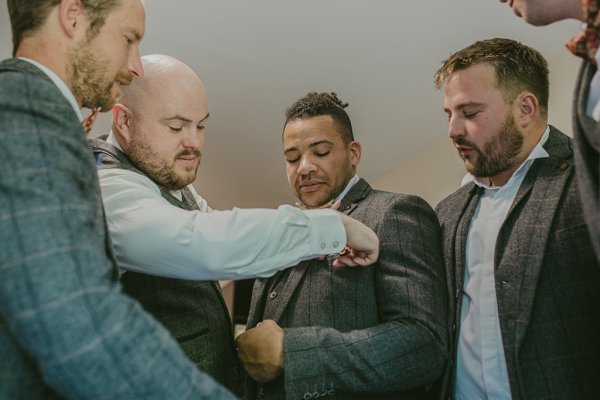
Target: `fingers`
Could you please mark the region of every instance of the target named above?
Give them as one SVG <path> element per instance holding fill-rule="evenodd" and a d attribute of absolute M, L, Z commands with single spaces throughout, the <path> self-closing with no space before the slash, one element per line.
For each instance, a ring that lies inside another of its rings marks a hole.
<path fill-rule="evenodd" d="M 330 208 L 333 210 L 338 210 L 341 204 L 341 200 L 337 200 Z"/>

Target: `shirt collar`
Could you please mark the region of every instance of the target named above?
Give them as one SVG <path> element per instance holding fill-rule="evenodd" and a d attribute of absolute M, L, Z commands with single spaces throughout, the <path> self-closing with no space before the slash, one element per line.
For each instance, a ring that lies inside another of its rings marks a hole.
<path fill-rule="evenodd" d="M 534 160 L 540 158 L 545 158 L 550 156 L 543 147 L 547 140 L 549 136 L 550 129 L 548 125 L 539 142 L 537 144 L 529 154 L 527 158 L 517 169 L 513 174 L 509 180 L 509 182 L 515 177 L 520 175 L 524 167 Z M 470 182 L 472 182 L 481 187 L 488 189 L 496 189 L 499 187 L 491 186 L 489 184 L 489 178 L 478 178 L 469 173 L 467 173 L 462 180 L 461 187 Z"/>
<path fill-rule="evenodd" d="M 73 94 L 69 88 L 63 80 L 53 71 L 47 67 L 40 63 L 36 61 L 29 58 L 23 57 L 18 58 L 22 60 L 28 62 L 32 64 L 44 72 L 53 83 L 57 86 L 60 91 L 70 104 L 78 117 L 79 121 L 83 121 L 83 117 L 78 104 Z"/>
<path fill-rule="evenodd" d="M 359 180 L 360 179 L 357 174 L 354 177 L 350 179 L 350 180 L 343 191 L 330 203 L 333 204 L 337 201 L 341 201 L 347 194 L 351 189 Z"/>

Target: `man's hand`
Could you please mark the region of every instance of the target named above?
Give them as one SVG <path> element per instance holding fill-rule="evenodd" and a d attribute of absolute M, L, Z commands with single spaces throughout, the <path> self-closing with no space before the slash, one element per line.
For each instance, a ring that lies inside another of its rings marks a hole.
<path fill-rule="evenodd" d="M 337 267 L 342 266 L 364 266 L 369 265 L 377 261 L 379 253 L 379 241 L 377 236 L 372 230 L 362 223 L 344 214 L 340 214 L 346 232 L 348 252 L 344 252 L 334 260 L 333 265 Z"/>
<path fill-rule="evenodd" d="M 284 365 L 283 341 L 284 335 L 283 329 L 277 323 L 272 320 L 263 320 L 258 326 L 239 335 L 236 340 L 236 345 L 238 349 L 238 356 L 249 376 L 256 381 L 263 383 L 268 382 L 276 378 L 282 374 Z"/>

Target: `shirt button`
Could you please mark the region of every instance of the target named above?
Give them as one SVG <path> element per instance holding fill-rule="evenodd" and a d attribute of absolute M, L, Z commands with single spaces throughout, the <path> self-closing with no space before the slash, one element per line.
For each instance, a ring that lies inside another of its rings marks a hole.
<path fill-rule="evenodd" d="M 320 249 L 324 249 L 326 248 L 326 244 L 325 242 L 321 242 L 320 247 L 322 248 Z"/>
<path fill-rule="evenodd" d="M 233 371 L 236 376 L 239 372 L 239 369 L 236 365 L 233 370 Z"/>
<path fill-rule="evenodd" d="M 271 300 L 272 299 L 275 299 L 277 297 L 277 293 L 278 292 L 274 291 L 272 292 L 271 292 L 269 296 Z"/>
<path fill-rule="evenodd" d="M 339 246 L 339 242 L 338 241 L 334 241 L 332 244 L 333 248 L 337 248 Z"/>

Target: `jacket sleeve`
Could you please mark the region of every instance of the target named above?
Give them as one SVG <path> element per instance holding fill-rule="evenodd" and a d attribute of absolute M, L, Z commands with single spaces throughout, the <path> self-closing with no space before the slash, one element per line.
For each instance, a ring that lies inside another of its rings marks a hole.
<path fill-rule="evenodd" d="M 367 216 L 353 216 L 366 222 L 376 231 L 380 240 L 380 258 L 375 267 L 376 290 L 380 324 L 365 329 L 342 332 L 335 329 L 317 326 L 284 329 L 284 372 L 286 399 L 301 399 L 306 392 L 327 394 L 344 393 L 372 394 L 403 391 L 431 383 L 439 377 L 447 359 L 445 318 L 447 305 L 441 255 L 439 225 L 435 213 L 422 199 L 412 196 L 398 196 L 368 207 Z"/>
<path fill-rule="evenodd" d="M 41 384 L 39 376 L 55 392 L 67 398 L 124 399 L 170 399 L 191 398 L 230 399 L 232 395 L 194 367 L 164 328 L 142 310 L 138 303 L 123 294 L 114 274 L 115 269 L 108 248 L 94 161 L 74 112 L 60 93 L 48 80 L 30 75 L 4 72 L 0 76 L 0 290 L 0 343 L 11 343 L 12 348 L 0 348 L 0 355 L 7 354 L 13 358 L 0 362 L 0 393 L 15 393 L 32 384 Z M 35 369 L 38 382 L 26 381 L 21 377 Z"/>

